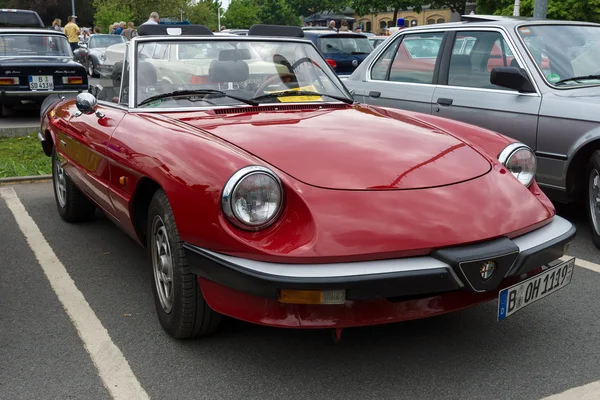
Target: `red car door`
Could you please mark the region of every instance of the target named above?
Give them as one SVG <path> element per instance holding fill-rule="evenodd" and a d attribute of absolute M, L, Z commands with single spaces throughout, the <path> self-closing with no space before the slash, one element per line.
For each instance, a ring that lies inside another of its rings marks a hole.
<path fill-rule="evenodd" d="M 114 216 L 114 208 L 109 196 L 108 189 L 110 178 L 110 173 L 106 156 L 106 149 L 112 133 L 126 113 L 121 109 L 99 104 L 97 108 L 98 115 L 94 114 L 87 115 L 78 113 L 74 105 L 73 105 L 70 123 L 72 133 L 66 139 L 66 143 L 60 142 L 59 146 L 63 148 L 64 153 L 75 167 L 68 171 L 70 175 L 77 175 L 76 179 L 79 187 L 95 200 L 98 205 L 108 213 Z"/>

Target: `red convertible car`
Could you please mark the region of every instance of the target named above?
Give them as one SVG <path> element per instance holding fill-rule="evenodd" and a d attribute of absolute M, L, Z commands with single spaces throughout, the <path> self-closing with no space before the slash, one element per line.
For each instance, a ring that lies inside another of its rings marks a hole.
<path fill-rule="evenodd" d="M 40 138 L 44 152 L 52 157 L 54 189 L 58 211 L 66 222 L 86 221 L 98 209 L 147 249 L 154 278 L 152 288 L 158 319 L 165 330 L 175 338 L 190 338 L 214 332 L 222 315 L 269 326 L 296 328 L 341 328 L 388 323 L 438 315 L 498 299 L 497 320 L 503 320 L 522 308 L 566 286 L 571 280 L 575 260 L 562 258 L 576 233 L 572 224 L 560 217 L 535 182 L 536 159 L 529 147 L 498 134 L 458 122 L 420 114 L 356 104 L 341 81 L 299 28 L 255 25 L 246 36 L 216 35 L 203 26 L 144 25 L 124 49 L 121 71 L 77 97 L 49 97 L 43 105 Z M 263 57 L 255 56 L 258 46 Z"/>

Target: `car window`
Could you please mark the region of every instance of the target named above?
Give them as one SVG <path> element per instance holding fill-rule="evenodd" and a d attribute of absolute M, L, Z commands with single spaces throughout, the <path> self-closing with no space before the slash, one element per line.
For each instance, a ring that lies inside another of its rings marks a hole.
<path fill-rule="evenodd" d="M 492 69 L 496 67 L 521 67 L 501 33 L 488 31 L 462 32 L 458 33 L 451 57 L 448 78 L 448 85 L 455 86 L 507 90 L 509 89 L 497 86 L 490 83 L 490 77 Z M 460 41 L 461 50 L 457 50 L 459 39 Z M 469 43 L 468 52 L 464 51 Z"/>
<path fill-rule="evenodd" d="M 141 57 L 142 58 L 151 58 L 154 52 L 156 45 L 155 41 L 150 43 L 144 43 L 140 44 L 139 48 L 138 53 Z"/>
<path fill-rule="evenodd" d="M 373 66 L 371 72 L 371 79 L 376 80 L 387 80 L 391 62 L 392 59 L 397 50 L 398 45 L 400 41 L 400 38 L 398 38 L 387 48 Z"/>
<path fill-rule="evenodd" d="M 65 37 L 51 34 L 47 35 L 43 34 L 28 35 L 24 34 L 8 35 L 0 35 L 0 58 L 5 57 L 34 56 L 72 57 L 72 54 L 69 45 Z"/>
<path fill-rule="evenodd" d="M 433 82 L 433 76 L 437 58 L 440 53 L 440 46 L 443 33 L 437 33 L 414 34 L 404 35 L 402 40 L 394 57 L 389 74 L 389 80 L 397 82 L 406 82 L 430 84 Z"/>
<path fill-rule="evenodd" d="M 328 37 L 321 37 L 318 41 L 320 50 L 325 54 L 331 53 L 348 54 L 367 54 L 372 53 L 373 47 L 370 41 L 365 37 Z"/>
<path fill-rule="evenodd" d="M 152 57 L 154 59 L 164 59 L 164 60 L 168 59 L 168 55 L 167 48 L 168 50 L 168 45 L 163 43 L 158 43 L 155 48 L 154 53 Z"/>
<path fill-rule="evenodd" d="M 115 44 L 121 43 L 125 42 L 125 37 L 118 35 L 94 35 L 90 37 L 89 48 L 105 48 Z"/>

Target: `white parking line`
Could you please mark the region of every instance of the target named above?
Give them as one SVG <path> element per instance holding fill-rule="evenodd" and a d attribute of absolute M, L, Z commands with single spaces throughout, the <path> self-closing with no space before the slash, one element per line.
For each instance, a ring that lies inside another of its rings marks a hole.
<path fill-rule="evenodd" d="M 39 229 L 23 205 L 12 187 L 0 187 L 0 195 L 5 201 L 38 261 L 58 298 L 75 327 L 104 384 L 114 399 L 150 399 L 138 381 L 121 351 L 113 342 L 109 334 L 95 314 L 83 295 L 78 289 L 64 266 L 57 257 Z"/>
<path fill-rule="evenodd" d="M 584 260 L 575 257 L 575 264 L 580 267 L 599 273 L 600 273 L 600 265 Z M 564 256 L 560 259 L 567 260 L 575 256 Z"/>

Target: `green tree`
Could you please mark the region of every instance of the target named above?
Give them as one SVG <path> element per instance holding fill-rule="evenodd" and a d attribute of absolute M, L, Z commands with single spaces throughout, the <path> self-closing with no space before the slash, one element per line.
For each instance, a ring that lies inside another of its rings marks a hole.
<path fill-rule="evenodd" d="M 447 8 L 454 12 L 455 12 L 461 15 L 465 14 L 467 0 L 434 0 L 429 3 L 431 9 L 436 9 Z"/>
<path fill-rule="evenodd" d="M 417 13 L 421 12 L 423 6 L 424 0 L 353 0 L 352 7 L 358 15 L 365 15 L 373 13 L 392 11 L 393 13 L 393 21 L 396 21 L 398 16 L 399 11 L 407 10 L 411 7 Z"/>
<path fill-rule="evenodd" d="M 260 8 L 258 16 L 261 23 L 283 25 L 301 25 L 301 19 L 285 0 L 258 0 L 257 2 Z"/>
<path fill-rule="evenodd" d="M 600 0 L 548 0 L 547 19 L 568 20 L 577 21 L 600 22 Z M 512 15 L 514 8 L 514 2 L 510 0 L 503 0 L 499 1 L 491 0 L 477 0 L 477 12 L 481 14 Z M 534 0 L 521 0 L 519 14 L 530 18 L 533 14 Z"/>
<path fill-rule="evenodd" d="M 210 2 L 204 1 L 200 1 L 192 6 L 187 10 L 187 19 L 193 24 L 198 24 L 207 26 L 209 29 L 216 30 L 217 28 L 217 10 L 212 8 Z"/>
<path fill-rule="evenodd" d="M 100 27 L 101 31 L 108 33 L 108 27 L 115 22 L 120 21 L 131 21 L 133 17 L 133 13 L 127 4 L 123 4 L 118 0 L 95 0 L 94 4 L 96 11 L 94 18 L 94 24 L 99 27 Z"/>
<path fill-rule="evenodd" d="M 232 0 L 229 5 L 229 6 L 222 19 L 222 24 L 229 28 L 245 29 L 260 22 L 259 14 L 261 10 L 259 6 L 253 0 Z"/>

